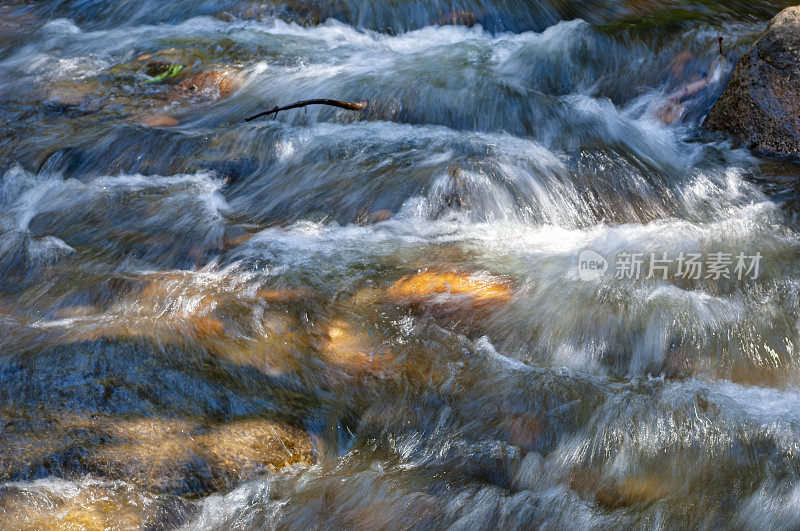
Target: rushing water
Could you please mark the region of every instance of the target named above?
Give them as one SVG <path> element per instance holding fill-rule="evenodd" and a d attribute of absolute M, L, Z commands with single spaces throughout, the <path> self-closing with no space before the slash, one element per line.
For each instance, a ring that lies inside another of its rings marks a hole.
<path fill-rule="evenodd" d="M 800 235 L 797 230 L 796 164 L 762 159 L 701 128 L 702 119 L 721 91 L 737 60 L 782 3 L 603 0 L 321 1 L 262 3 L 227 0 L 47 0 L 0 5 L 0 526 L 251 528 L 564 527 L 799 527 L 800 521 Z M 655 262 L 651 255 L 760 255 L 758 275 L 687 278 L 671 263 L 667 278 L 644 274 Z M 364 112 L 312 106 L 245 124 L 244 118 L 263 109 L 315 97 L 369 102 Z M 578 257 L 589 248 L 611 261 L 607 274 L 583 281 Z M 642 275 L 614 275 L 614 256 L 642 254 Z M 145 73 L 156 63 L 184 66 L 178 76 L 159 82 Z"/>

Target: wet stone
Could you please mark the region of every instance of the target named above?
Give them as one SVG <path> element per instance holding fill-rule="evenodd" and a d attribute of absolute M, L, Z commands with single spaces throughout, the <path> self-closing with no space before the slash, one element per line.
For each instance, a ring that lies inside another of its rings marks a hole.
<path fill-rule="evenodd" d="M 178 85 L 177 90 L 186 95 L 201 95 L 217 99 L 223 99 L 228 97 L 240 86 L 242 81 L 240 76 L 235 69 L 213 69 L 194 75 L 185 79 Z"/>
<path fill-rule="evenodd" d="M 154 496 L 129 484 L 87 478 L 75 481 L 50 478 L 37 481 L 0 487 L 0 527 L 11 529 L 50 529 L 85 530 L 151 528 L 165 529 L 175 528 L 188 521 L 197 511 L 195 503 L 176 496 Z"/>
<path fill-rule="evenodd" d="M 80 81 L 62 80 L 56 82 L 47 89 L 47 95 L 43 104 L 47 109 L 57 112 L 73 111 L 82 114 L 87 114 L 99 111 L 104 105 L 104 99 L 101 93 L 102 85 L 93 81 Z"/>
<path fill-rule="evenodd" d="M 30 31 L 31 26 L 41 22 L 26 3 L 14 1 L 9 1 L 0 6 L 0 43 L 7 41 L 14 41 L 25 35 L 26 31 Z"/>
<path fill-rule="evenodd" d="M 455 10 L 441 16 L 438 22 L 442 25 L 459 25 L 468 27 L 472 27 L 478 23 L 478 18 L 474 12 L 471 11 Z"/>
<path fill-rule="evenodd" d="M 800 7 L 790 7 L 780 12 L 770 23 L 766 31 L 740 59 L 725 90 L 707 116 L 705 126 L 710 129 L 730 133 L 743 144 L 759 152 L 800 157 Z"/>
<path fill-rule="evenodd" d="M 128 66 L 138 69 L 144 74 L 150 77 L 156 77 L 167 73 L 171 68 L 178 67 L 183 67 L 182 72 L 198 69 L 202 63 L 194 50 L 186 50 L 175 48 L 167 48 L 151 53 L 143 54 L 137 57 L 133 63 Z"/>
<path fill-rule="evenodd" d="M 0 446 L 4 449 L 0 458 L 0 477 L 4 480 L 24 481 L 51 475 L 67 479 L 77 479 L 87 474 L 109 480 L 121 480 L 153 493 L 197 496 L 218 490 L 259 475 L 278 472 L 289 466 L 308 466 L 316 461 L 316 452 L 306 431 L 287 422 L 258 418 L 236 420 L 215 424 L 189 417 L 78 415 L 62 412 L 59 418 L 46 416 L 20 417 L 18 413 L 7 411 L 2 416 L 5 428 L 0 436 Z"/>
<path fill-rule="evenodd" d="M 396 303 L 429 310 L 448 316 L 467 320 L 479 315 L 486 315 L 508 304 L 513 293 L 510 284 L 504 279 L 486 274 L 471 274 L 454 271 L 442 271 L 432 270 L 405 276 L 394 283 L 387 291 L 388 297 Z"/>
<path fill-rule="evenodd" d="M 242 157 L 240 158 L 235 158 L 209 161 L 200 163 L 200 167 L 214 172 L 225 179 L 226 184 L 237 184 L 253 174 L 260 167 L 260 161 L 254 157 Z"/>
<path fill-rule="evenodd" d="M 171 116 L 163 115 L 146 115 L 137 117 L 133 120 L 140 124 L 149 127 L 175 127 L 179 125 L 179 121 Z"/>
<path fill-rule="evenodd" d="M 740 0 L 720 3 L 598 2 L 474 0 L 453 2 L 43 0 L 34 6 L 41 29 L 0 41 L 1 161 L 40 171 L 8 170 L 0 185 L 0 528 L 374 529 L 723 528 L 752 513 L 752 527 L 792 527 L 797 472 L 798 234 L 756 181 L 771 169 L 723 142 L 704 142 L 695 122 L 715 91 L 716 31 L 732 35 L 731 49 L 738 55 L 755 20 L 749 16 L 690 27 L 679 33 L 600 33 L 599 12 L 690 14 L 750 9 Z M 686 282 L 646 278 L 649 253 L 752 251 L 764 252 L 763 278 L 745 282 Z M 575 258 L 584 246 L 600 251 L 636 251 L 646 258 L 639 278 L 576 279 Z M 267 106 L 320 97 L 370 101 L 364 113 L 314 106 L 250 124 L 242 118 Z M 274 19 L 319 23 L 307 28 Z"/>
<path fill-rule="evenodd" d="M 335 9 L 323 3 L 305 0 L 280 0 L 276 1 L 241 1 L 227 9 L 216 13 L 215 18 L 227 22 L 233 22 L 237 20 L 255 20 L 262 21 L 277 18 L 288 22 L 292 22 L 302 25 L 311 25 L 318 24 L 334 15 Z"/>
<path fill-rule="evenodd" d="M 360 216 L 356 218 L 356 223 L 363 225 L 366 225 L 378 223 L 385 221 L 391 218 L 393 215 L 392 211 L 387 209 L 383 209 L 375 211 Z"/>

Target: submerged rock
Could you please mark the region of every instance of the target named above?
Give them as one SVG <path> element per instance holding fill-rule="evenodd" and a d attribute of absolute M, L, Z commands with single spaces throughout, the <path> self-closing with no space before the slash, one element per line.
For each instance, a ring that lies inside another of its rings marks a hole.
<path fill-rule="evenodd" d="M 236 69 L 228 68 L 218 68 L 199 73 L 188 78 L 181 82 L 178 86 L 178 90 L 187 94 L 206 94 L 216 99 L 222 99 L 226 98 L 241 85 L 242 81 L 241 77 Z"/>
<path fill-rule="evenodd" d="M 0 487 L 0 529 L 60 529 L 83 530 L 118 529 L 175 529 L 195 513 L 196 507 L 194 503 L 183 498 L 168 495 L 154 496 L 139 490 L 132 485 L 120 482 L 105 482 L 90 478 L 74 481 L 50 478 L 26 483 L 7 484 Z"/>
<path fill-rule="evenodd" d="M 474 12 L 462 10 L 454 10 L 444 14 L 439 18 L 438 23 L 441 25 L 460 25 L 468 27 L 472 27 L 478 23 L 478 18 Z"/>
<path fill-rule="evenodd" d="M 369 225 L 379 223 L 385 221 L 389 219 L 393 216 L 393 211 L 386 209 L 382 209 L 368 213 L 366 212 L 356 217 L 355 223 L 361 225 Z"/>
<path fill-rule="evenodd" d="M 215 18 L 227 22 L 233 22 L 237 20 L 252 20 L 263 21 L 275 18 L 305 26 L 316 25 L 336 14 L 336 3 L 317 2 L 300 0 L 256 2 L 249 0 L 238 2 L 227 9 L 216 14 Z"/>
<path fill-rule="evenodd" d="M 145 115 L 134 118 L 136 119 L 133 120 L 142 125 L 149 127 L 175 127 L 179 125 L 179 121 L 171 116 L 165 115 Z"/>
<path fill-rule="evenodd" d="M 603 488 L 597 494 L 597 502 L 610 508 L 652 504 L 672 493 L 676 489 L 665 480 L 656 476 L 642 478 L 628 477 L 618 484 Z"/>
<path fill-rule="evenodd" d="M 59 111 L 63 111 L 69 109 L 75 109 L 88 113 L 98 111 L 103 105 L 103 98 L 101 94 L 102 86 L 96 81 L 71 80 L 67 79 L 51 83 L 47 91 L 47 96 L 43 104 L 49 109 Z"/>
<path fill-rule="evenodd" d="M 129 66 L 145 75 L 158 81 L 172 78 L 181 73 L 186 69 L 198 69 L 201 65 L 201 60 L 190 50 L 182 50 L 175 48 L 166 48 L 153 53 L 148 53 L 141 55 Z"/>
<path fill-rule="evenodd" d="M 509 303 L 512 295 L 512 289 L 508 282 L 503 279 L 488 275 L 471 275 L 459 272 L 443 271 L 426 271 L 411 275 L 406 275 L 391 286 L 388 291 L 389 298 L 399 304 L 431 310 L 435 313 L 461 320 L 471 320 L 475 317 L 488 315 L 494 310 Z"/>
<path fill-rule="evenodd" d="M 505 304 L 510 299 L 511 291 L 509 287 L 504 281 L 493 277 L 482 277 L 451 272 L 434 272 L 428 271 L 406 276 L 396 282 L 389 290 L 390 296 L 399 300 L 406 300 L 411 302 L 424 300 L 430 297 L 441 296 L 463 296 L 475 303 L 484 302 L 492 304 Z"/>
<path fill-rule="evenodd" d="M 154 493 L 186 495 L 204 494 L 265 473 L 276 472 L 290 465 L 309 466 L 316 458 L 310 436 L 305 430 L 282 421 L 259 418 L 242 419 L 219 423 L 209 423 L 188 417 L 72 415 L 66 413 L 57 418 L 2 416 L 7 427 L 0 436 L 0 445 L 4 450 L 0 459 L 0 477 L 4 479 L 23 480 L 46 474 L 69 478 L 87 473 L 97 477 L 124 481 Z"/>
<path fill-rule="evenodd" d="M 392 358 L 388 349 L 383 346 L 379 334 L 339 319 L 334 319 L 323 326 L 323 333 L 317 339 L 317 347 L 327 366 L 332 370 L 330 376 L 337 370 L 349 374 L 370 374 L 380 376 L 387 376 L 391 374 L 391 364 Z"/>
<path fill-rule="evenodd" d="M 706 118 L 705 126 L 710 129 L 731 133 L 750 148 L 760 152 L 784 155 L 800 156 L 800 7 L 791 7 L 782 11 L 772 19 L 766 31 L 744 55 L 739 61 L 727 87 Z"/>
<path fill-rule="evenodd" d="M 15 230 L 0 235 L 0 291 L 14 291 L 25 287 L 36 280 L 43 270 L 67 257 L 76 253 L 74 249 L 61 240 L 53 236 L 45 236 L 41 238 L 36 238 L 27 231 Z"/>

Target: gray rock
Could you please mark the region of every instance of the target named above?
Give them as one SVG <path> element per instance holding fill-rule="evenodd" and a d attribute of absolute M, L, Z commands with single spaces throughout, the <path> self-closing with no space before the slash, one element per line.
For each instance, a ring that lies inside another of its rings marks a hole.
<path fill-rule="evenodd" d="M 705 125 L 709 129 L 727 132 L 737 137 L 739 141 L 758 152 L 800 157 L 800 6 L 786 8 L 772 19 L 765 32 L 744 55 L 737 64 L 729 84 L 706 118 Z"/>

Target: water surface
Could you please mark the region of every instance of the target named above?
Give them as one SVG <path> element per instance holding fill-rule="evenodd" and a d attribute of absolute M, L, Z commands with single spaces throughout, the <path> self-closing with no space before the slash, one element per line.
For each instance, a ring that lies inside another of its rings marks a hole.
<path fill-rule="evenodd" d="M 800 526 L 800 340 L 800 236 L 796 229 L 796 164 L 758 158 L 700 126 L 740 57 L 782 3 L 492 0 L 286 2 L 49 0 L 37 3 L 7 2 L 0 9 L 0 518 L 5 526 L 358 528 L 705 527 Z M 685 278 L 671 264 L 667 277 L 616 278 L 614 256 L 640 253 L 646 272 L 654 256 L 760 254 L 755 275 Z M 245 124 L 244 117 L 309 97 L 369 102 L 364 112 L 312 106 Z M 596 279 L 581 280 L 578 256 L 588 248 L 609 259 L 612 270 Z M 182 66 L 177 76 L 160 81 L 153 77 L 173 64 Z"/>

